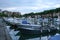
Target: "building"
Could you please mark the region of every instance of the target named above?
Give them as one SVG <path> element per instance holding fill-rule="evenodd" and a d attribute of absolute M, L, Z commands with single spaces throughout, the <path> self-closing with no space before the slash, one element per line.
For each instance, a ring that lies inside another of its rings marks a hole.
<path fill-rule="evenodd" d="M 16 17 L 22 16 L 21 15 L 21 13 L 19 12 L 13 12 L 12 15 Z"/>
<path fill-rule="evenodd" d="M 2 12 L 2 13 L 9 16 L 9 17 L 13 17 L 16 16 L 16 17 L 21 15 L 21 13 L 19 12 L 12 12 L 5 10 L 3 11 Z"/>

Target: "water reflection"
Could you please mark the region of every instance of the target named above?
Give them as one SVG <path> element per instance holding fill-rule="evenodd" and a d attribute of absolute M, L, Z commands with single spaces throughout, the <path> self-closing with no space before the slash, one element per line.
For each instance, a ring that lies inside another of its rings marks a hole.
<path fill-rule="evenodd" d="M 55 33 L 57 32 L 53 32 L 51 33 L 46 33 L 38 35 L 30 34 L 31 35 L 27 34 L 23 34 L 19 33 L 21 34 L 18 33 L 17 35 L 21 35 L 20 36 L 19 40 L 47 40 L 51 37 L 57 34 Z"/>
<path fill-rule="evenodd" d="M 60 31 L 53 31 L 49 33 L 43 33 L 43 34 L 22 34 L 18 28 L 15 28 L 15 27 L 10 27 L 11 30 L 14 30 L 14 32 L 13 31 L 12 32 L 10 31 L 11 33 L 15 34 L 14 37 L 13 37 L 14 39 L 13 40 L 48 40 L 51 37 L 55 36 L 55 35 L 59 35 L 60 34 Z M 17 32 L 18 30 L 19 32 Z M 18 38 L 18 36 L 20 37 Z M 14 33 L 15 32 L 15 33 Z M 17 33 L 16 32 L 17 32 Z M 16 33 L 16 34 L 15 33 Z"/>
<path fill-rule="evenodd" d="M 15 29 L 14 29 L 10 26 L 6 26 L 7 29 L 12 39 L 13 40 L 18 40 L 20 36 L 14 36 L 20 31 L 15 31 Z"/>

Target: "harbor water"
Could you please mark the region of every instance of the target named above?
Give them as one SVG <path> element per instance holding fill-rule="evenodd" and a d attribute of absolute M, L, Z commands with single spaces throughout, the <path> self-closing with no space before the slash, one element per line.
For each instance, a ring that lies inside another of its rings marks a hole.
<path fill-rule="evenodd" d="M 6 26 L 8 31 L 9 31 L 10 37 L 11 35 L 12 40 L 47 40 L 51 37 L 53 37 L 57 35 L 60 35 L 60 31 L 53 31 L 50 33 L 37 34 L 23 34 L 20 32 L 21 31 L 17 29 L 19 28 L 15 28 L 10 26 Z"/>

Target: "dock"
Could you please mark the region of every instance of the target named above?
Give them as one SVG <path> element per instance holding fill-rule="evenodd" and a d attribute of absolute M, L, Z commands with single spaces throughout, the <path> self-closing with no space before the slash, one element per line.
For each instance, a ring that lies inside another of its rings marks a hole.
<path fill-rule="evenodd" d="M 12 40 L 9 34 L 9 33 L 6 28 L 6 23 L 2 20 L 4 19 L 0 18 L 0 40 Z"/>

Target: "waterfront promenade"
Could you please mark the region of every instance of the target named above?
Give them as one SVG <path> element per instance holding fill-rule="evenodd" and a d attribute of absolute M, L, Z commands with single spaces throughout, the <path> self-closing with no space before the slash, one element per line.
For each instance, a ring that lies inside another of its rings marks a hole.
<path fill-rule="evenodd" d="M 0 19 L 0 40 L 12 40 L 6 28 L 6 23 L 2 21 L 4 20 L 1 18 Z"/>

